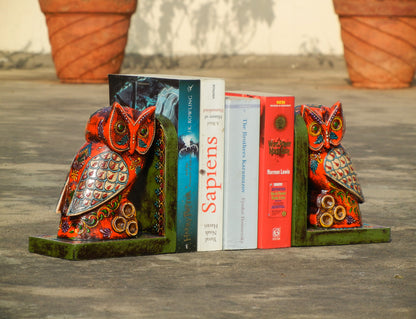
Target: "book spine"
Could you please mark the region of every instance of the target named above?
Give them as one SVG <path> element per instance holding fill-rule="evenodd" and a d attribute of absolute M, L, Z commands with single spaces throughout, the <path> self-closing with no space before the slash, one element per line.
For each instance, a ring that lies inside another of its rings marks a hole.
<path fill-rule="evenodd" d="M 180 80 L 179 86 L 178 125 L 178 165 L 177 188 L 177 231 L 176 252 L 187 252 L 196 251 L 197 247 L 198 180 L 199 134 L 200 106 L 200 80 Z"/>
<path fill-rule="evenodd" d="M 294 124 L 294 98 L 289 96 L 280 96 L 276 97 L 261 97 L 262 126 L 260 139 L 259 190 L 259 209 L 258 248 L 278 248 L 291 246 L 291 230 L 293 162 Z"/>
<path fill-rule="evenodd" d="M 226 98 L 225 117 L 225 161 L 224 166 L 225 170 L 224 177 L 224 224 L 223 249 L 257 249 L 258 204 L 259 152 L 260 112 L 260 104 L 258 99 L 238 99 Z"/>
<path fill-rule="evenodd" d="M 225 84 L 223 79 L 203 79 L 201 83 L 200 124 L 199 174 L 198 224 L 198 240 L 197 251 L 210 251 L 222 249 L 223 217 L 223 200 L 224 148 L 224 116 Z"/>

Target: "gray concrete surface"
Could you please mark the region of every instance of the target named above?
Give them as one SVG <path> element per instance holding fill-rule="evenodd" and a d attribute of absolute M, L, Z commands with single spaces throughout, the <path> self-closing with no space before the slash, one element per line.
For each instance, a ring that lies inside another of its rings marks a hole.
<path fill-rule="evenodd" d="M 107 85 L 72 85 L 59 83 L 52 68 L 45 67 L 28 70 L 0 70 L 0 318 L 242 318 L 416 318 L 416 179 L 416 87 L 398 90 L 377 90 L 355 89 L 348 84 L 346 70 L 341 59 L 334 58 L 330 61 L 301 58 L 275 58 L 269 61 L 265 57 L 260 64 L 252 63 L 255 56 L 237 63 L 198 70 L 190 65 L 177 69 L 145 69 L 149 72 L 193 74 L 226 78 L 227 89 L 245 89 L 294 94 L 298 103 L 314 103 L 331 104 L 339 100 L 343 102 L 348 128 L 343 144 L 351 155 L 367 200 L 362 207 L 364 222 L 392 227 L 392 243 L 264 250 L 204 252 L 82 261 L 69 261 L 28 253 L 28 235 L 56 234 L 59 219 L 53 212 L 72 158 L 82 144 L 85 124 L 90 114 L 108 103 Z M 141 71 L 131 66 L 124 73 Z"/>

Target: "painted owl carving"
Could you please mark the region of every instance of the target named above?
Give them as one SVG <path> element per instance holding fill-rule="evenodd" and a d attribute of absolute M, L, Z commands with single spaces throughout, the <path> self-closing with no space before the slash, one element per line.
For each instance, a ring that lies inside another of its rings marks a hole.
<path fill-rule="evenodd" d="M 56 209 L 57 213 L 62 214 L 57 237 L 81 240 L 96 239 L 117 239 L 134 237 L 138 235 L 141 227 L 136 219 L 136 210 L 134 204 L 128 199 L 128 195 L 135 181 L 141 173 L 146 161 L 146 154 L 152 146 L 155 136 L 155 107 L 150 107 L 140 111 L 115 103 L 110 107 L 104 108 L 91 115 L 86 128 L 86 142 L 75 156 L 68 176 Z"/>
<path fill-rule="evenodd" d="M 308 133 L 309 155 L 309 197 L 308 218 L 311 226 L 326 228 L 344 228 L 361 227 L 362 223 L 359 203 L 364 202 L 364 197 L 355 171 L 349 156 L 341 145 L 341 141 L 345 131 L 345 123 L 341 103 L 337 102 L 331 107 L 320 105 L 304 105 L 298 106 L 301 115 L 305 121 Z"/>

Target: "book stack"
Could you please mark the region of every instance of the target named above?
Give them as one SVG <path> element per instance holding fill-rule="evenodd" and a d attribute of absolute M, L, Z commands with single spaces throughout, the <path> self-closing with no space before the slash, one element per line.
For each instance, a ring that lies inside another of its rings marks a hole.
<path fill-rule="evenodd" d="M 226 92 L 224 79 L 203 77 L 147 74 L 127 75 L 109 75 L 110 104 L 117 102 L 122 105 L 142 110 L 150 106 L 156 106 L 156 113 L 169 119 L 176 131 L 178 142 L 176 194 L 176 252 L 205 251 L 290 247 L 291 237 L 294 117 L 294 96 L 256 92 Z"/>

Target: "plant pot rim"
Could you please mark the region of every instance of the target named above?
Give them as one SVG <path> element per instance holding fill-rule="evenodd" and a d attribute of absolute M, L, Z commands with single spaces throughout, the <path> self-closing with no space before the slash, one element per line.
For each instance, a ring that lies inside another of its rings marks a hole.
<path fill-rule="evenodd" d="M 333 0 L 334 8 L 336 13 L 340 16 L 416 16 L 416 0 Z"/>
<path fill-rule="evenodd" d="M 38 0 L 40 5 L 41 10 L 44 14 L 55 13 L 105 13 L 132 14 L 136 11 L 137 4 L 137 0 Z"/>

